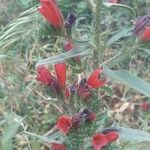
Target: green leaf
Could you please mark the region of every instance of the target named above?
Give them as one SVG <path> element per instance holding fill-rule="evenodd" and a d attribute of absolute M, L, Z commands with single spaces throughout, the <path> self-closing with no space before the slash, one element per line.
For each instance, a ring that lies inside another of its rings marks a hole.
<path fill-rule="evenodd" d="M 145 141 L 150 141 L 150 133 L 145 132 L 137 129 L 126 128 L 122 127 L 118 127 L 116 128 L 119 132 L 120 137 L 128 140 L 135 140 L 140 142 Z"/>
<path fill-rule="evenodd" d="M 137 16 L 136 15 L 136 14 L 133 8 L 129 6 L 121 4 L 112 3 L 106 2 L 103 3 L 103 4 L 108 7 L 113 8 L 122 8 L 128 11 L 129 15 L 131 15 L 133 17 Z"/>
<path fill-rule="evenodd" d="M 135 76 L 132 74 L 126 71 L 121 71 L 111 70 L 106 67 L 104 67 L 104 70 L 105 74 L 111 78 L 121 82 L 134 89 L 140 92 L 149 97 L 150 97 L 150 84 L 139 78 L 140 77 Z"/>
<path fill-rule="evenodd" d="M 85 45 L 76 47 L 70 51 L 63 53 L 62 53 L 58 55 L 47 58 L 39 61 L 36 65 L 36 67 L 40 65 L 49 64 L 53 64 L 58 62 L 63 61 L 66 59 L 81 55 L 86 55 L 90 53 L 90 49 L 89 49 L 87 44 Z"/>
<path fill-rule="evenodd" d="M 8 56 L 6 55 L 0 54 L 0 60 L 2 58 L 6 58 Z"/>
<path fill-rule="evenodd" d="M 47 136 L 43 135 L 44 136 L 40 135 L 37 135 L 37 134 L 25 131 L 24 133 L 29 136 L 33 139 L 38 140 L 42 142 L 49 143 L 62 143 L 64 141 L 64 137 L 65 138 L 63 134 L 59 132 L 54 132 L 56 133 L 49 135 L 51 136 Z"/>
<path fill-rule="evenodd" d="M 12 140 L 17 131 L 21 125 L 22 121 L 20 117 L 14 113 L 10 113 L 12 114 L 6 114 L 5 117 L 5 122 L 4 131 L 2 135 L 1 142 L 2 149 L 6 150 L 10 150 L 14 149 L 12 147 Z"/>
<path fill-rule="evenodd" d="M 131 28 L 127 28 L 120 31 L 116 31 L 118 32 L 112 36 L 108 41 L 108 43 L 107 41 L 108 45 L 110 45 L 122 38 L 125 37 L 131 36 L 132 32 L 131 34 L 131 30 L 134 28 L 132 26 Z"/>
<path fill-rule="evenodd" d="M 139 47 L 138 49 L 145 51 L 149 56 L 150 54 L 150 49 L 146 49 L 146 48 Z"/>
<path fill-rule="evenodd" d="M 100 88 L 100 91 L 104 91 L 108 93 L 110 97 L 113 95 L 113 92 L 111 87 L 107 86 L 104 86 Z"/>

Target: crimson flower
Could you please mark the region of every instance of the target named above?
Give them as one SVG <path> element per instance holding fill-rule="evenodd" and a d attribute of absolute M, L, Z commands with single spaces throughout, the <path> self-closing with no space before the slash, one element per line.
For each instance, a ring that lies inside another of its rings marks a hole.
<path fill-rule="evenodd" d="M 37 74 L 38 72 L 36 79 L 36 80 L 41 82 L 45 85 L 49 85 L 49 87 L 52 83 L 53 79 L 53 75 L 52 75 L 50 71 L 49 73 L 49 70 L 45 67 L 41 65 L 42 66 L 37 67 Z"/>
<path fill-rule="evenodd" d="M 119 137 L 119 136 L 118 132 L 114 131 L 111 131 L 107 133 L 106 132 L 105 136 L 108 142 L 110 143 L 116 141 Z"/>
<path fill-rule="evenodd" d="M 106 82 L 106 79 L 101 76 L 103 71 L 102 67 L 100 67 L 95 70 L 94 71 L 89 77 L 87 80 L 87 84 L 92 88 L 98 88 L 104 86 Z"/>
<path fill-rule="evenodd" d="M 56 124 L 57 129 L 58 129 L 65 134 L 67 134 L 70 129 L 72 126 L 72 121 L 71 117 L 70 117 L 66 115 L 62 115 L 61 118 L 60 116 L 57 122 L 57 126 Z"/>
<path fill-rule="evenodd" d="M 146 102 L 143 102 L 140 107 L 141 107 L 142 110 L 146 112 L 150 109 L 150 103 Z"/>
<path fill-rule="evenodd" d="M 144 29 L 142 34 L 140 36 L 140 41 L 145 42 L 150 41 L 150 26 L 146 27 L 144 28 L 146 29 Z"/>
<path fill-rule="evenodd" d="M 119 3 L 121 1 L 119 0 L 110 0 L 111 3 Z"/>
<path fill-rule="evenodd" d="M 63 19 L 64 21 L 62 13 L 60 11 L 59 7 L 57 5 L 55 0 L 40 0 L 41 6 L 38 7 L 38 9 L 39 13 L 43 15 L 47 21 L 53 25 L 53 26 L 57 28 L 58 27 L 62 27 L 63 25 Z"/>
<path fill-rule="evenodd" d="M 54 66 L 57 78 L 61 87 L 64 88 L 65 88 L 66 84 L 66 64 L 64 63 L 57 63 L 59 64 L 55 64 Z"/>
<path fill-rule="evenodd" d="M 149 23 L 150 25 L 150 17 L 147 15 L 143 15 L 145 16 L 140 17 L 137 21 L 135 25 L 134 30 L 133 29 L 134 34 L 139 35 L 140 35 L 140 34 Z"/>
<path fill-rule="evenodd" d="M 60 93 L 60 88 L 63 88 L 65 92 L 66 90 L 67 92 L 66 85 L 66 64 L 62 63 L 58 63 L 60 64 L 55 64 L 54 68 L 55 66 L 55 69 L 57 78 L 49 72 L 49 71 L 46 67 L 42 66 L 37 67 L 37 71 L 38 75 L 37 74 L 36 80 L 41 82 L 45 85 L 48 85 L 51 89 L 54 92 L 58 94 Z"/>
<path fill-rule="evenodd" d="M 67 150 L 65 145 L 64 144 L 52 143 L 51 144 L 51 149 L 54 150 Z"/>
<path fill-rule="evenodd" d="M 98 133 L 96 134 L 94 134 L 92 138 L 92 144 L 94 148 L 94 150 L 100 150 L 105 146 L 109 143 L 108 142 L 104 134 Z"/>

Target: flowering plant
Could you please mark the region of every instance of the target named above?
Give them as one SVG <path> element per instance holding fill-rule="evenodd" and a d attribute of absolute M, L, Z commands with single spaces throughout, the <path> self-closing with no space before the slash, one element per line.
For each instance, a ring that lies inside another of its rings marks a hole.
<path fill-rule="evenodd" d="M 150 30 L 150 16 L 145 12 L 148 1 L 139 3 L 135 0 L 66 0 L 38 0 L 33 2 L 37 6 L 23 12 L 5 27 L 1 26 L 0 30 L 0 49 L 5 51 L 0 56 L 2 60 L 6 60 L 6 64 L 1 64 L 1 78 L 0 88 L 2 88 L 0 95 L 2 99 L 0 107 L 0 113 L 2 113 L 0 124 L 0 131 L 2 134 L 0 144 L 3 150 L 16 149 L 30 149 L 75 150 L 100 150 L 133 149 L 138 149 L 142 142 L 150 141 L 150 134 L 141 130 L 149 131 L 150 91 L 150 84 L 145 81 L 149 81 L 149 66 Z M 31 0 L 21 1 L 19 2 L 25 6 L 22 10 L 27 9 L 31 3 Z M 132 145 L 129 143 L 133 140 Z M 9 48 L 11 52 L 7 51 Z"/>
<path fill-rule="evenodd" d="M 101 29 L 99 25 L 100 19 L 99 15 L 101 11 L 102 7 L 102 1 L 97 0 L 92 3 L 94 7 L 94 26 L 93 30 L 95 35 L 93 38 L 94 44 L 92 56 L 91 55 L 92 61 L 88 62 L 92 69 L 92 73 L 87 77 L 86 73 L 82 74 L 79 70 L 81 76 L 77 78 L 73 77 L 74 81 L 68 84 L 67 77 L 67 67 L 69 67 L 73 64 L 64 59 L 55 62 L 54 67 L 55 73 L 53 74 L 43 65 L 47 64 L 51 61 L 45 59 L 44 64 L 42 61 L 37 64 L 37 75 L 36 79 L 45 85 L 51 92 L 55 93 L 53 96 L 58 99 L 57 107 L 61 107 L 60 108 L 61 115 L 59 116 L 55 126 L 57 132 L 63 133 L 70 142 L 64 139 L 63 143 L 56 143 L 52 142 L 51 147 L 53 150 L 58 149 L 81 149 L 86 142 L 82 142 L 88 137 L 90 138 L 91 144 L 88 146 L 95 150 L 100 150 L 109 147 L 111 143 L 117 141 L 121 133 L 117 128 L 102 129 L 105 127 L 99 128 L 100 124 L 98 123 L 99 119 L 98 119 L 101 112 L 100 108 L 101 98 L 100 89 L 109 88 L 109 73 L 112 74 L 107 67 L 106 69 L 103 61 L 104 53 L 102 47 L 102 42 Z M 72 54 L 77 50 L 75 49 L 81 49 L 78 45 L 74 43 L 74 37 L 72 32 L 73 28 L 76 23 L 77 15 L 76 17 L 75 11 L 71 11 L 67 17 L 65 21 L 61 11 L 56 0 L 40 0 L 41 4 L 38 8 L 39 13 L 43 16 L 50 25 L 66 32 L 62 32 L 63 40 L 65 41 L 63 47 L 66 52 Z M 149 26 L 149 16 L 145 16 L 140 18 L 137 22 L 133 31 L 132 32 L 138 37 L 140 42 L 150 41 Z M 78 55 L 72 56 L 71 62 L 74 62 L 75 66 L 79 64 L 84 64 L 82 53 L 78 53 Z M 118 6 L 116 3 L 120 3 L 120 1 L 108 1 L 113 5 Z M 98 106 L 96 108 L 95 104 Z M 91 45 L 88 46 L 91 48 Z"/>

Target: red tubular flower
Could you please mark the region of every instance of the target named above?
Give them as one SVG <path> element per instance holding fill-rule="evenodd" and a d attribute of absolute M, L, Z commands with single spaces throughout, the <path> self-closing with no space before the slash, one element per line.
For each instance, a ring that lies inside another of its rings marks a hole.
<path fill-rule="evenodd" d="M 110 0 L 111 3 L 119 3 L 119 0 Z"/>
<path fill-rule="evenodd" d="M 55 1 L 53 0 L 40 0 L 41 6 L 38 7 L 38 10 L 40 13 L 41 14 L 45 17 L 45 19 L 55 27 L 62 27 L 63 25 L 63 16 L 60 11 L 60 10 L 57 5 Z"/>
<path fill-rule="evenodd" d="M 143 102 L 140 107 L 141 107 L 142 110 L 146 112 L 150 109 L 150 103 L 146 102 Z"/>
<path fill-rule="evenodd" d="M 119 136 L 118 132 L 114 131 L 111 131 L 107 133 L 106 132 L 105 136 L 108 142 L 110 143 L 116 141 L 119 137 Z"/>
<path fill-rule="evenodd" d="M 45 85 L 49 85 L 50 86 L 51 85 L 53 80 L 53 76 L 46 67 L 42 66 L 38 66 L 40 67 L 37 67 L 37 74 L 38 72 L 36 79 L 36 80 L 41 82 Z"/>
<path fill-rule="evenodd" d="M 61 87 L 64 88 L 65 88 L 66 84 L 66 64 L 64 63 L 57 63 L 59 64 L 55 64 L 54 66 L 57 78 Z"/>
<path fill-rule="evenodd" d="M 94 134 L 92 138 L 92 144 L 94 148 L 94 150 L 100 150 L 105 146 L 108 144 L 107 140 L 104 134 L 98 133 L 96 134 Z"/>
<path fill-rule="evenodd" d="M 87 80 L 87 84 L 92 88 L 98 88 L 104 86 L 106 82 L 106 79 L 103 78 L 99 75 L 101 75 L 103 71 L 102 67 L 97 68 L 92 74 L 91 74 Z"/>
<path fill-rule="evenodd" d="M 65 134 L 67 134 L 67 133 L 70 129 L 72 126 L 72 121 L 71 117 L 67 116 L 68 115 L 64 115 L 62 116 L 58 119 L 56 127 L 58 128 L 56 129 L 58 129 Z"/>
<path fill-rule="evenodd" d="M 146 26 L 143 32 L 140 37 L 140 39 L 143 43 L 144 42 L 150 41 L 150 26 L 147 27 Z"/>
<path fill-rule="evenodd" d="M 65 145 L 63 144 L 51 143 L 51 146 L 52 150 L 67 150 Z"/>

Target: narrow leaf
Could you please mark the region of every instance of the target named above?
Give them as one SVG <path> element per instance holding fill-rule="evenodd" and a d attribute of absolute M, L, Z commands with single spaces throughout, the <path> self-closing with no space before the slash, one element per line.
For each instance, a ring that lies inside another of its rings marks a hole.
<path fill-rule="evenodd" d="M 108 41 L 108 43 L 107 41 L 108 45 L 110 45 L 124 37 L 132 36 L 131 35 L 132 33 L 131 32 L 133 28 L 128 28 L 126 29 L 122 29 L 121 31 L 117 31 L 117 33 L 112 36 Z"/>
<path fill-rule="evenodd" d="M 63 53 L 60 54 L 55 56 L 50 57 L 46 59 L 40 60 L 36 65 L 36 67 L 40 65 L 49 64 L 53 64 L 57 62 L 64 61 L 66 59 L 74 57 L 80 55 L 80 56 L 82 55 L 86 55 L 90 53 L 90 50 L 87 45 L 83 45 L 85 46 L 80 46 L 76 47 L 70 51 Z"/>
<path fill-rule="evenodd" d="M 127 128 L 121 127 L 116 128 L 120 131 L 119 132 L 120 137 L 128 140 L 135 140 L 140 142 L 145 141 L 150 141 L 150 133 L 149 133 L 136 129 Z"/>
<path fill-rule="evenodd" d="M 104 72 L 107 73 L 105 74 L 111 78 L 121 82 L 134 89 L 140 92 L 149 97 L 150 97 L 150 84 L 146 82 L 138 77 L 126 71 L 121 71 L 111 70 L 105 67 L 104 68 Z"/>

